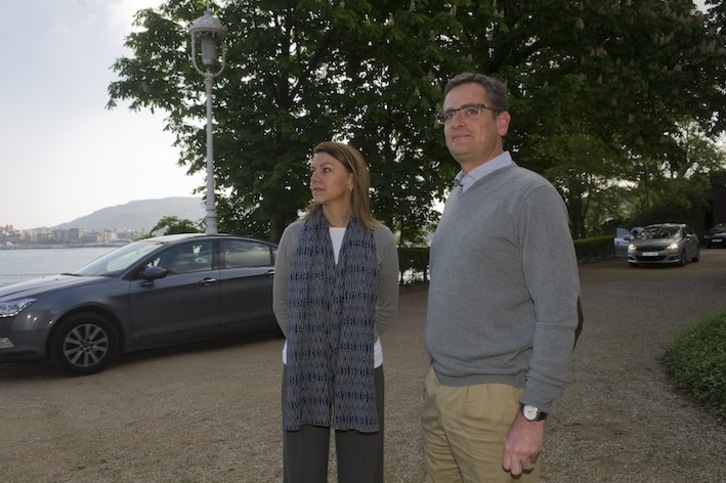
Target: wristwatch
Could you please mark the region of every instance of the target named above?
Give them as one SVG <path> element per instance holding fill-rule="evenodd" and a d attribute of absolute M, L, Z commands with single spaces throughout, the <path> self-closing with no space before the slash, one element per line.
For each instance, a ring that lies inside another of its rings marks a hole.
<path fill-rule="evenodd" d="M 537 407 L 527 404 L 523 404 L 521 407 L 521 411 L 525 419 L 532 422 L 536 421 L 540 421 L 546 419 L 547 413 L 540 411 Z"/>

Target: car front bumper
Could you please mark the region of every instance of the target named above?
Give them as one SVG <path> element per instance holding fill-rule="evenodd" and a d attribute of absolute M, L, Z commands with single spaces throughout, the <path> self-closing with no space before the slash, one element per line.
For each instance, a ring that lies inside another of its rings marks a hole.
<path fill-rule="evenodd" d="M 628 251 L 628 262 L 632 264 L 676 264 L 681 263 L 679 252 L 671 250 L 662 250 L 658 251 Z"/>

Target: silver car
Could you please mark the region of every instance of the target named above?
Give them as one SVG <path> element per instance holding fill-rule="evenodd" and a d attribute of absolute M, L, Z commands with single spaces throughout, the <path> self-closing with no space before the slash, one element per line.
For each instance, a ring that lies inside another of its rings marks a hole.
<path fill-rule="evenodd" d="M 261 240 L 225 235 L 185 234 L 164 236 L 133 242 L 109 253 L 74 272 L 12 284 L 0 288 L 0 362 L 47 359 L 64 372 L 75 375 L 91 374 L 103 370 L 117 354 L 236 334 L 279 330 L 272 311 L 272 288 L 276 245 Z"/>
<path fill-rule="evenodd" d="M 689 261 L 696 262 L 700 261 L 700 243 L 698 237 L 688 225 L 675 223 L 665 223 L 663 224 L 655 224 L 646 226 L 630 244 L 628 248 L 627 260 L 631 267 L 650 264 L 672 264 L 683 266 Z"/>

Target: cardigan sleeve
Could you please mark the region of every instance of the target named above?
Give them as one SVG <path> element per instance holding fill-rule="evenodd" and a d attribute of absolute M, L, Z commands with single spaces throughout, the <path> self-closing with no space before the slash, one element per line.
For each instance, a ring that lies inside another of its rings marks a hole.
<path fill-rule="evenodd" d="M 297 222 L 288 226 L 284 231 L 278 246 L 275 262 L 275 273 L 273 281 L 273 310 L 278 324 L 285 337 L 287 337 L 287 294 L 291 265 L 291 260 L 296 248 L 299 234 L 302 224 Z"/>
<path fill-rule="evenodd" d="M 395 237 L 388 227 L 381 225 L 374 233 L 380 266 L 377 296 L 375 329 L 378 337 L 390 326 L 397 314 L 399 291 L 399 263 Z"/>

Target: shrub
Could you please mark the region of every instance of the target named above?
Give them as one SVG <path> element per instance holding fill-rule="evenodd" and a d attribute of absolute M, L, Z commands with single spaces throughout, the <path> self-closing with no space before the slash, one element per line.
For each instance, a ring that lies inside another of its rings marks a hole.
<path fill-rule="evenodd" d="M 705 405 L 718 417 L 726 417 L 726 311 L 721 311 L 706 318 L 694 326 L 687 329 L 679 335 L 663 356 L 663 361 L 669 374 L 672 378 L 676 387 Z"/>
<path fill-rule="evenodd" d="M 574 243 L 578 261 L 583 262 L 597 261 L 611 258 L 615 255 L 613 239 L 614 239 L 613 235 L 607 235 L 603 236 L 593 237 L 574 240 Z"/>

